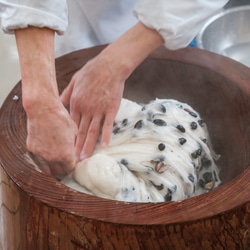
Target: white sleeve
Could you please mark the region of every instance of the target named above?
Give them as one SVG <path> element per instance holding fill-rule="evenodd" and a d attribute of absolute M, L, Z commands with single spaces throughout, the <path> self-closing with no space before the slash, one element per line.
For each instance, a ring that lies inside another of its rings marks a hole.
<path fill-rule="evenodd" d="M 209 17 L 225 5 L 228 0 L 139 0 L 134 9 L 134 13 L 138 20 L 148 27 L 157 30 L 163 38 L 165 42 L 165 47 L 173 50 L 185 47 L 190 43 L 197 34 L 201 28 L 204 24 L 207 18 Z"/>
<path fill-rule="evenodd" d="M 20 28 L 25 28 L 29 25 L 39 27 L 46 27 L 50 28 L 54 30 L 59 34 L 63 34 L 67 27 L 68 22 L 67 15 L 67 0 L 43 0 L 37 1 L 33 0 L 0 0 L 0 11 L 1 25 L 3 30 L 7 33 L 14 33 L 14 30 Z"/>

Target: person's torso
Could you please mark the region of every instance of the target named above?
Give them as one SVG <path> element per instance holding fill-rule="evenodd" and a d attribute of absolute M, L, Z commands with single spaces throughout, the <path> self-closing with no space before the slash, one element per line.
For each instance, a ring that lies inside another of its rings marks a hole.
<path fill-rule="evenodd" d="M 63 36 L 56 36 L 55 43 L 55 49 L 56 57 L 69 52 L 80 49 L 94 46 L 96 45 L 110 43 L 116 39 L 127 30 L 134 25 L 137 21 L 133 14 L 133 10 L 136 0 L 68 0 L 68 16 L 69 24 L 67 30 Z"/>

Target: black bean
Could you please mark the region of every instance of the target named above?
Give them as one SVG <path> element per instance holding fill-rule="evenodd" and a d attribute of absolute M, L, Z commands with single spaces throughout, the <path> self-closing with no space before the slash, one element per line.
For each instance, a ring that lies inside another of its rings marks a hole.
<path fill-rule="evenodd" d="M 199 148 L 196 152 L 199 157 L 202 153 L 202 148 Z"/>
<path fill-rule="evenodd" d="M 141 110 L 142 111 L 146 110 L 146 106 L 143 106 Z"/>
<path fill-rule="evenodd" d="M 166 126 L 167 124 L 164 120 L 160 119 L 157 119 L 153 120 L 153 123 L 158 126 Z"/>
<path fill-rule="evenodd" d="M 205 124 L 204 120 L 200 119 L 201 120 L 198 120 L 199 125 L 202 127 L 204 127 Z"/>
<path fill-rule="evenodd" d="M 186 108 L 183 109 L 191 115 L 191 116 L 196 117 L 197 117 L 197 114 L 190 110 Z"/>
<path fill-rule="evenodd" d="M 128 160 L 123 158 L 121 161 L 121 164 L 125 165 L 123 166 L 128 166 Z"/>
<path fill-rule="evenodd" d="M 189 173 L 188 178 L 192 183 L 193 183 L 195 179 L 194 175 L 190 174 Z"/>
<path fill-rule="evenodd" d="M 141 129 L 143 125 L 143 121 L 141 120 L 137 121 L 137 122 L 134 127 L 136 129 Z"/>
<path fill-rule="evenodd" d="M 208 141 L 205 137 L 204 139 L 201 140 L 206 144 L 208 143 Z"/>
<path fill-rule="evenodd" d="M 158 149 L 161 151 L 163 151 L 165 148 L 165 144 L 161 143 L 158 145 Z"/>
<path fill-rule="evenodd" d="M 212 163 L 210 159 L 209 161 L 209 159 L 205 157 L 201 159 L 201 161 L 202 167 L 203 167 L 207 168 L 211 166 Z"/>
<path fill-rule="evenodd" d="M 166 113 L 166 107 L 162 104 L 160 104 L 160 110 L 162 113 Z"/>
<path fill-rule="evenodd" d="M 180 131 L 184 133 L 185 132 L 185 128 L 181 125 L 177 125 L 176 128 Z"/>
<path fill-rule="evenodd" d="M 168 187 L 168 191 L 164 198 L 166 202 L 167 201 L 171 201 L 172 199 L 172 192 Z"/>
<path fill-rule="evenodd" d="M 206 172 L 203 174 L 203 178 L 205 183 L 206 184 L 212 181 L 213 180 L 212 173 L 210 172 Z"/>
<path fill-rule="evenodd" d="M 196 118 L 197 116 L 197 114 L 193 112 L 190 112 L 189 114 L 194 117 Z"/>
<path fill-rule="evenodd" d="M 157 185 L 152 182 L 151 182 L 154 187 L 158 190 L 159 190 L 159 191 L 164 189 L 164 185 L 163 184 Z"/>
<path fill-rule="evenodd" d="M 187 140 L 184 138 L 180 138 L 178 139 L 180 144 L 183 145 L 185 143 L 186 143 Z"/>
<path fill-rule="evenodd" d="M 195 159 L 202 154 L 202 150 L 200 147 L 199 149 L 192 153 L 191 152 L 191 156 Z"/>
<path fill-rule="evenodd" d="M 191 125 L 191 129 L 193 130 L 197 129 L 197 123 L 196 122 L 192 122 Z"/>
<path fill-rule="evenodd" d="M 120 129 L 121 128 L 117 126 L 113 128 L 113 133 L 115 134 L 119 133 Z"/>
<path fill-rule="evenodd" d="M 128 124 L 128 119 L 126 117 L 124 120 L 123 118 L 122 125 L 125 126 Z"/>
<path fill-rule="evenodd" d="M 203 188 L 205 187 L 205 183 L 203 179 L 200 179 L 199 182 L 199 186 Z"/>
<path fill-rule="evenodd" d="M 195 152 L 191 153 L 191 155 L 195 160 L 198 156 L 196 150 Z"/>

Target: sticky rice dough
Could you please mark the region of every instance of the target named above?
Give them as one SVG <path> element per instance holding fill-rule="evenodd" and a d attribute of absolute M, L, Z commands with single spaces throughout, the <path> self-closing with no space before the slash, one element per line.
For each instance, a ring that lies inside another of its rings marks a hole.
<path fill-rule="evenodd" d="M 157 99 L 146 105 L 141 105 L 123 98 L 122 100 L 119 111 L 116 117 L 110 144 L 106 149 L 102 149 L 98 143 L 94 151 L 93 156 L 78 163 L 73 173 L 61 181 L 65 184 L 78 190 L 104 198 L 123 201 L 136 202 L 152 202 L 177 201 L 204 193 L 217 187 L 220 183 L 219 176 L 219 172 L 214 160 L 218 158 L 212 150 L 206 125 L 197 112 L 187 104 L 171 99 Z"/>

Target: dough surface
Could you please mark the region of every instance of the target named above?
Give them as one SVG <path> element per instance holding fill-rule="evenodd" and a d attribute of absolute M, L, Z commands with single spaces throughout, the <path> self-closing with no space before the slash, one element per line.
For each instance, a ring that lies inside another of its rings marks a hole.
<path fill-rule="evenodd" d="M 97 142 L 93 156 L 78 163 L 73 174 L 65 178 L 62 183 L 80 191 L 95 195 L 101 197 L 116 200 L 135 202 L 152 202 L 177 201 L 204 193 L 220 185 L 219 172 L 214 160 L 218 158 L 212 150 L 206 125 L 197 112 L 187 104 L 171 99 L 157 99 L 146 105 L 141 105 L 123 98 L 122 100 L 119 111 L 116 117 L 111 140 L 109 147 L 103 150 Z"/>

